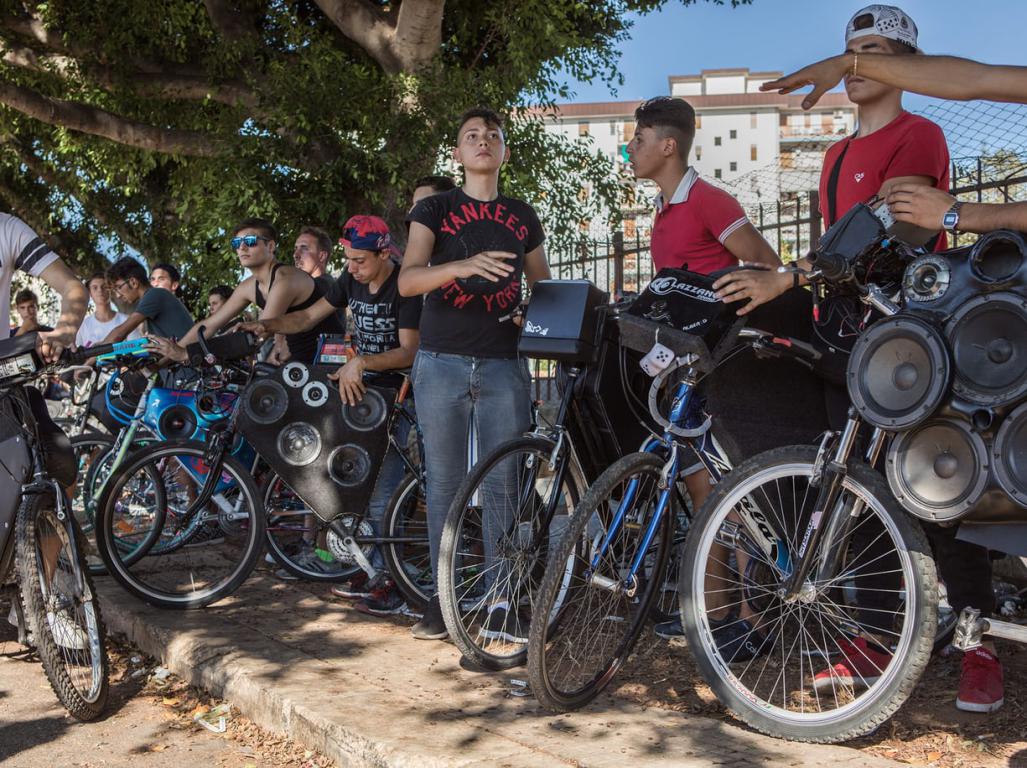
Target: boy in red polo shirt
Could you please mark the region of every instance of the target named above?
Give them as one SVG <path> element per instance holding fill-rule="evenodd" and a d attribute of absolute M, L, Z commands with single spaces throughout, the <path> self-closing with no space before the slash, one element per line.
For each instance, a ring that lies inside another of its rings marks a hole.
<path fill-rule="evenodd" d="M 685 100 L 669 97 L 657 97 L 644 102 L 635 112 L 636 130 L 627 150 L 634 177 L 653 180 L 660 187 L 651 237 L 651 252 L 655 268 L 685 268 L 701 274 L 710 274 L 745 262 L 774 270 L 781 262 L 767 242 L 749 221 L 740 204 L 728 193 L 704 181 L 687 162 L 695 133 L 695 111 Z M 683 472 L 694 509 L 698 509 L 709 495 L 712 481 L 710 475 L 696 457 L 695 462 Z M 668 638 L 684 635 L 680 619 L 658 624 L 656 634 Z M 742 619 L 747 618 L 747 606 L 743 606 Z"/>

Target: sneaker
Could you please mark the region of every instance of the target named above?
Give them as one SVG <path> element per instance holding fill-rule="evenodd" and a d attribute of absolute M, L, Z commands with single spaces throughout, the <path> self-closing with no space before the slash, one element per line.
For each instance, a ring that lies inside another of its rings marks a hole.
<path fill-rule="evenodd" d="M 813 687 L 818 691 L 830 690 L 835 686 L 870 686 L 878 680 L 892 659 L 892 654 L 870 646 L 865 638 L 859 637 L 852 639 L 844 637 L 837 640 L 842 660 L 827 669 L 820 672 L 814 676 Z"/>
<path fill-rule="evenodd" d="M 719 622 L 711 622 L 712 634 L 720 656 L 729 663 L 747 662 L 769 652 L 772 646 L 769 638 L 764 636 L 755 629 L 749 620 L 730 617 Z"/>
<path fill-rule="evenodd" d="M 217 523 L 213 522 L 207 522 L 189 538 L 188 542 L 184 544 L 184 548 L 189 548 L 215 545 L 224 543 L 225 539 L 223 531 Z"/>
<path fill-rule="evenodd" d="M 57 645 L 65 649 L 84 650 L 88 647 L 88 637 L 84 629 L 79 626 L 62 611 L 56 613 L 47 612 L 47 620 L 53 638 Z"/>
<path fill-rule="evenodd" d="M 412 627 L 413 638 L 427 640 L 442 640 L 449 636 L 443 619 L 438 595 L 434 595 L 430 600 L 424 612 L 423 618 Z"/>
<path fill-rule="evenodd" d="M 491 608 L 484 624 L 478 632 L 481 637 L 491 640 L 504 640 L 511 643 L 522 644 L 528 644 L 527 629 L 523 624 L 517 611 L 510 611 L 507 605 L 501 604 Z"/>
<path fill-rule="evenodd" d="M 964 654 L 960 686 L 955 706 L 960 710 L 970 712 L 987 713 L 994 712 L 1004 704 L 1003 679 L 1003 669 L 997 657 L 986 649 L 980 647 Z"/>
<path fill-rule="evenodd" d="M 668 621 L 657 623 L 654 628 L 655 634 L 663 639 L 672 640 L 683 638 L 685 635 L 680 616 L 676 616 L 675 618 Z"/>
<path fill-rule="evenodd" d="M 405 606 L 405 602 L 392 579 L 384 578 L 379 585 L 371 590 L 371 594 L 356 604 L 355 608 L 360 612 L 378 616 L 390 615 L 402 612 Z"/>
<path fill-rule="evenodd" d="M 330 591 L 332 595 L 345 599 L 358 600 L 366 598 L 371 596 L 372 586 L 369 578 L 366 572 L 362 571 L 357 571 L 348 581 L 338 585 L 333 586 Z"/>

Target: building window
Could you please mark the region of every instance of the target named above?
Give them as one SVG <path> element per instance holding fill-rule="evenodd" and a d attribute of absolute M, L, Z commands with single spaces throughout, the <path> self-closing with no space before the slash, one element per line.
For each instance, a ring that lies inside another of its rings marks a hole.
<path fill-rule="evenodd" d="M 752 144 L 750 150 L 750 161 L 757 161 L 758 157 L 758 152 L 756 144 Z"/>
<path fill-rule="evenodd" d="M 586 137 L 590 135 L 588 123 L 578 123 L 578 133 L 579 137 Z"/>
<path fill-rule="evenodd" d="M 722 178 L 722 170 L 718 168 L 714 170 L 714 176 L 717 180 Z"/>
<path fill-rule="evenodd" d="M 729 163 L 729 169 L 732 173 L 737 171 L 737 162 L 733 161 Z"/>
<path fill-rule="evenodd" d="M 702 156 L 702 149 L 701 145 L 696 145 L 694 148 L 695 157 L 696 161 L 700 161 Z"/>
<path fill-rule="evenodd" d="M 757 129 L 757 112 L 750 112 L 750 129 Z"/>
<path fill-rule="evenodd" d="M 731 129 L 729 133 L 729 138 L 732 139 L 737 139 L 737 130 L 733 129 Z"/>
<path fill-rule="evenodd" d="M 722 140 L 720 136 L 716 136 L 714 139 L 714 145 L 717 146 L 721 146 L 722 144 Z"/>
<path fill-rule="evenodd" d="M 700 129 L 702 126 L 702 118 L 701 114 L 696 114 L 695 119 L 695 121 L 696 129 Z"/>

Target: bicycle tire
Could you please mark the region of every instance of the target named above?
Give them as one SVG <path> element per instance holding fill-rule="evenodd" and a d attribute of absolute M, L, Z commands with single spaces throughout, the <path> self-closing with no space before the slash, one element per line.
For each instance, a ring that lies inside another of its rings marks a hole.
<path fill-rule="evenodd" d="M 540 477 L 556 446 L 552 440 L 538 436 L 525 436 L 501 444 L 492 453 L 478 461 L 456 492 L 444 525 L 439 557 L 439 599 L 450 638 L 468 661 L 480 667 L 498 671 L 522 665 L 527 653 L 526 645 L 501 637 L 489 637 L 484 633 L 489 616 L 489 603 L 501 598 L 509 603 L 509 610 L 523 614 L 531 611 L 551 546 L 550 531 L 539 533 L 537 516 L 548 504 L 539 487 Z M 486 574 L 495 567 L 484 561 L 484 538 L 472 541 L 473 529 L 482 535 L 481 510 L 474 502 L 486 493 L 485 484 L 496 479 L 492 473 L 504 462 L 511 462 L 518 473 L 518 481 L 531 481 L 531 490 L 519 489 L 516 494 L 520 502 L 513 513 L 511 536 L 504 535 L 496 550 L 509 552 L 506 584 L 508 589 L 490 579 L 495 590 L 503 590 L 503 595 L 475 594 Z M 564 498 L 562 520 L 556 524 L 563 529 L 584 492 L 582 479 L 575 469 L 570 443 L 566 440 L 563 445 L 566 452 L 564 474 L 559 491 Z M 525 536 L 525 525 L 530 526 L 530 535 Z M 558 541 L 560 529 L 554 532 Z M 476 551 L 483 550 L 479 559 Z"/>
<path fill-rule="evenodd" d="M 249 472 L 238 459 L 230 455 L 224 457 L 221 473 L 230 475 L 230 487 L 237 488 L 246 506 L 244 532 L 241 555 L 236 558 L 229 574 L 212 586 L 196 588 L 189 591 L 167 591 L 142 582 L 130 569 L 149 557 L 150 552 L 142 552 L 130 563 L 123 562 L 113 551 L 114 504 L 122 487 L 135 473 L 172 456 L 186 457 L 203 471 L 210 471 L 206 464 L 206 444 L 190 440 L 163 441 L 151 449 L 135 453 L 116 472 L 108 483 L 98 508 L 97 525 L 98 549 L 111 576 L 131 594 L 156 607 L 181 610 L 202 608 L 230 595 L 248 578 L 263 551 L 266 517 L 260 503 L 259 492 Z M 170 552 L 162 551 L 155 557 L 169 557 L 183 549 L 184 543 Z M 151 566 L 150 572 L 161 573 L 161 569 Z M 169 569 L 166 573 L 170 579 L 173 572 Z M 192 568 L 187 560 L 186 569 Z"/>
<path fill-rule="evenodd" d="M 72 449 L 75 455 L 78 472 L 72 496 L 72 508 L 77 518 L 86 543 L 87 569 L 91 575 L 102 575 L 107 572 L 98 554 L 93 559 L 89 556 L 96 552 L 94 530 L 93 498 L 98 465 L 102 464 L 114 444 L 114 440 L 106 435 L 86 433 L 70 438 Z"/>
<path fill-rule="evenodd" d="M 744 462 L 717 485 L 695 519 L 685 549 L 679 593 L 686 638 L 700 672 L 723 704 L 754 729 L 782 739 L 824 743 L 845 741 L 872 731 L 889 718 L 910 695 L 931 656 L 937 622 L 937 579 L 929 546 L 921 527 L 899 508 L 883 478 L 863 463 L 850 461 L 839 502 L 852 499 L 864 505 L 857 527 L 871 512 L 891 538 L 887 557 L 894 556 L 900 567 L 902 591 L 894 600 L 906 609 L 889 664 L 876 669 L 878 677 L 866 684 L 867 692 L 856 697 L 854 685 L 827 679 L 837 709 L 825 713 L 819 688 L 813 683 L 814 657 L 820 670 L 825 670 L 833 657 L 844 653 L 838 644 L 839 630 L 848 626 L 839 620 L 843 602 L 833 600 L 827 595 L 845 592 L 845 585 L 863 577 L 853 570 L 869 547 L 852 554 L 851 534 L 840 551 L 846 556 L 847 582 L 834 577 L 821 589 L 811 582 L 812 594 L 789 605 L 789 615 L 772 604 L 777 595 L 773 584 L 755 584 L 748 571 L 739 583 L 751 595 L 761 595 L 767 606 L 759 615 L 779 609 L 780 622 L 774 625 L 767 622 L 768 654 L 780 670 L 769 687 L 776 695 L 780 679 L 781 700 L 800 711 L 791 712 L 767 699 L 755 670 L 758 660 L 730 663 L 717 651 L 706 609 L 706 585 L 713 577 L 725 582 L 721 569 L 711 572 L 703 567 L 709 557 L 731 560 L 712 548 L 731 551 L 724 542 L 724 522 L 731 510 L 764 498 L 758 509 L 774 512 L 763 516 L 780 542 L 792 550 L 799 538 L 781 530 L 790 516 L 800 537 L 807 517 L 784 511 L 788 501 L 814 499 L 817 493 L 804 494 L 803 485 L 809 486 L 818 449 L 794 445 L 765 452 Z M 778 495 L 780 510 L 775 511 L 771 493 L 762 485 L 783 480 L 784 492 Z M 802 684 L 794 690 L 788 687 L 788 675 L 797 663 Z M 813 618 L 813 607 L 822 592 L 827 609 Z M 785 654 L 791 622 L 801 627 Z M 860 600 L 849 598 L 851 613 L 860 611 Z M 799 640 L 798 659 L 790 659 Z M 860 619 L 847 616 L 859 629 Z M 822 638 L 824 648 L 812 648 Z M 762 571 L 773 575 L 772 567 Z M 849 586 L 851 593 L 861 587 Z"/>
<path fill-rule="evenodd" d="M 384 561 L 397 587 L 411 609 L 419 610 L 426 606 L 435 589 L 430 563 L 425 487 L 422 476 L 408 472 L 393 493 L 383 516 L 382 525 L 382 538 L 387 540 L 380 546 Z M 414 538 L 414 542 L 391 542 L 387 539 L 405 537 Z"/>
<path fill-rule="evenodd" d="M 58 519 L 52 493 L 43 493 L 24 496 L 16 520 L 16 566 L 24 612 L 32 643 L 36 647 L 48 680 L 58 699 L 71 715 L 81 721 L 93 721 L 102 714 L 107 702 L 109 690 L 109 663 L 106 650 L 106 637 L 98 598 L 81 556 L 82 536 L 73 521 L 70 527 L 76 540 L 74 549 L 66 538 L 68 527 Z M 63 542 L 60 551 L 66 552 L 53 565 L 49 576 L 39 544 L 41 540 L 38 529 L 41 522 L 47 522 L 54 535 Z M 70 656 L 73 650 L 88 651 L 88 665 L 75 663 L 75 667 L 89 666 L 90 684 L 85 692 L 76 683 Z M 77 580 L 80 576 L 85 589 L 81 595 L 57 595 L 53 585 L 61 574 L 69 592 L 78 592 Z M 76 649 L 69 646 L 69 641 L 85 641 L 86 648 Z M 77 599 L 81 612 L 70 609 Z M 68 556 L 77 551 L 78 558 Z"/>
<path fill-rule="evenodd" d="M 657 491 L 664 460 L 654 454 L 642 452 L 624 456 L 608 468 L 587 491 L 559 545 L 552 553 L 537 597 L 536 618 L 530 626 L 527 659 L 531 690 L 542 705 L 551 711 L 564 712 L 583 707 L 607 687 L 629 656 L 646 621 L 661 580 L 673 535 L 673 508 L 666 510 L 657 529 L 658 540 L 650 543 L 649 556 L 655 558 L 650 568 L 639 568 L 641 586 L 635 590 L 638 599 L 621 588 L 611 589 L 593 585 L 590 573 L 594 544 L 601 541 L 612 521 L 616 508 L 611 509 L 611 500 L 624 491 L 622 484 L 632 477 L 643 477 L 641 494 Z M 629 564 L 637 551 L 627 540 L 632 531 L 645 532 L 653 511 L 642 508 L 638 522 L 622 521 L 600 565 L 601 575 L 620 585 L 623 565 Z M 611 638 L 612 651 L 603 654 L 602 661 L 587 668 L 574 657 L 576 633 L 567 631 L 583 613 L 583 630 L 590 638 L 589 647 L 601 646 L 604 633 Z M 567 685 L 557 681 L 559 662 L 568 658 L 571 672 L 580 667 L 584 682 Z M 594 604 L 592 595 L 614 594 L 609 607 L 600 605 L 593 622 L 587 612 Z M 559 616 L 551 613 L 563 591 L 566 595 Z M 568 576 L 567 562 L 573 557 L 575 564 Z M 608 629 L 623 624 L 624 632 Z"/>

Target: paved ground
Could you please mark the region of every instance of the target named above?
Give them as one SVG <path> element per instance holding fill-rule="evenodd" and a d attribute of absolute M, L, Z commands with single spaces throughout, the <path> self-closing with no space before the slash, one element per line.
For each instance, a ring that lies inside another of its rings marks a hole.
<path fill-rule="evenodd" d="M 100 580 L 108 625 L 193 683 L 227 699 L 258 724 L 283 733 L 347 766 L 624 766 L 694 766 L 727 765 L 795 766 L 799 765 L 882 766 L 895 763 L 870 757 L 854 749 L 790 744 L 757 735 L 722 721 L 642 708 L 607 697 L 581 712 L 555 717 L 541 710 L 532 698 L 512 696 L 513 680 L 525 676 L 522 669 L 509 674 L 481 673 L 462 668 L 457 650 L 448 643 L 414 641 L 404 623 L 368 618 L 341 602 L 322 599 L 327 590 L 277 582 L 265 574 L 255 574 L 234 597 L 204 611 L 186 613 L 158 611 L 131 600 L 107 579 Z"/>

